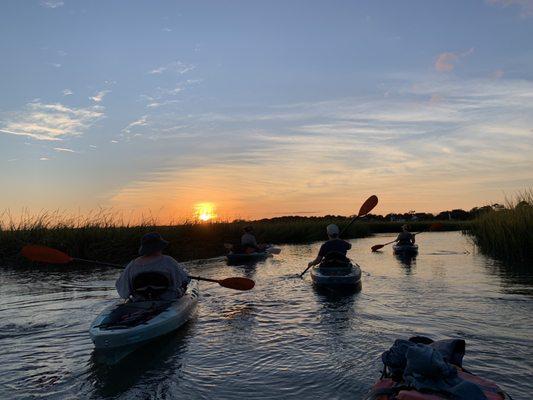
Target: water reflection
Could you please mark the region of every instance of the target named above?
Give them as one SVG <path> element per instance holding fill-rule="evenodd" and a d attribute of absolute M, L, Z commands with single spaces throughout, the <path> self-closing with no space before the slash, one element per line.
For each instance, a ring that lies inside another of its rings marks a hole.
<path fill-rule="evenodd" d="M 175 375 L 179 372 L 182 364 L 181 359 L 187 348 L 187 339 L 193 328 L 194 320 L 191 320 L 177 331 L 169 334 L 145 345 L 104 351 L 94 350 L 90 359 L 89 372 L 89 381 L 93 381 L 95 389 L 100 396 L 105 397 L 116 396 L 127 391 L 143 378 L 143 385 L 157 384 L 163 377 L 170 374 Z M 150 392 L 149 387 L 143 387 L 143 390 Z"/>
<path fill-rule="evenodd" d="M 396 254 L 394 255 L 399 264 L 403 269 L 406 275 L 411 275 L 416 267 L 416 263 L 417 255 L 410 254 L 406 253 L 399 253 L 401 254 Z"/>

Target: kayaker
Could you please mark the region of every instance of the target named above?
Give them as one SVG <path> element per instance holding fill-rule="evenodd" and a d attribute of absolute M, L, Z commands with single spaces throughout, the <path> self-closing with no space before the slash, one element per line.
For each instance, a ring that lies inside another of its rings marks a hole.
<path fill-rule="evenodd" d="M 396 242 L 400 245 L 411 245 L 415 244 L 415 235 L 413 235 L 410 231 L 409 233 L 409 229 L 408 225 L 403 225 L 402 227 L 402 231 L 398 236 L 396 240 Z"/>
<path fill-rule="evenodd" d="M 241 237 L 241 246 L 245 253 L 252 252 L 264 252 L 264 246 L 258 245 L 254 232 L 253 226 L 247 226 L 243 228 L 244 233 Z"/>
<path fill-rule="evenodd" d="M 338 226 L 334 224 L 329 224 L 326 229 L 329 240 L 323 244 L 320 249 L 317 257 L 312 261 L 308 263 L 309 267 L 319 264 L 323 261 L 324 258 L 328 258 L 328 254 L 342 255 L 346 258 L 347 251 L 351 249 L 351 244 L 339 238 L 339 230 Z"/>
<path fill-rule="evenodd" d="M 173 300 L 182 296 L 185 292 L 190 279 L 185 269 L 174 258 L 162 254 L 163 249 L 167 247 L 168 243 L 158 232 L 151 232 L 142 237 L 139 252 L 140 257 L 133 260 L 128 264 L 116 282 L 116 289 L 121 298 L 137 301 L 146 300 L 140 288 L 150 285 L 153 287 L 162 288 L 157 297 L 161 300 Z"/>

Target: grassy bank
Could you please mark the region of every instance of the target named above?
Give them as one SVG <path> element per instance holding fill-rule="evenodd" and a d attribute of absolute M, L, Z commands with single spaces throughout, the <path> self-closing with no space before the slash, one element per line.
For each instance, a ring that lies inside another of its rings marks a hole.
<path fill-rule="evenodd" d="M 0 232 L 0 262 L 4 264 L 24 262 L 18 258 L 21 247 L 26 244 L 41 244 L 65 251 L 75 257 L 121 263 L 129 260 L 137 254 L 140 237 L 145 233 L 158 230 L 170 243 L 167 253 L 182 261 L 220 256 L 226 253 L 223 244 L 227 242 L 236 243 L 240 238 L 243 227 L 250 224 L 254 226 L 259 241 L 267 243 L 307 243 L 326 239 L 325 228 L 329 223 L 337 223 L 341 228 L 349 222 L 349 218 L 337 217 L 312 218 L 294 217 L 287 217 L 249 222 L 242 221 L 201 224 L 192 224 L 188 223 L 170 226 L 156 226 L 148 221 L 137 225 L 129 225 L 106 216 L 88 220 L 69 220 L 58 223 L 53 216 L 45 215 L 38 218 L 32 218 L 15 223 L 4 223 Z M 354 223 L 346 233 L 344 238 L 355 238 L 368 236 L 374 233 L 399 232 L 402 222 L 360 221 Z M 463 230 L 468 224 L 464 222 L 445 221 L 443 230 Z M 423 230 L 435 221 L 411 223 L 413 231 Z"/>
<path fill-rule="evenodd" d="M 475 242 L 483 252 L 501 260 L 516 261 L 525 261 L 533 259 L 533 191 L 529 191 L 517 196 L 515 200 L 509 201 L 505 208 L 500 210 L 487 212 L 473 221 L 469 232 L 472 236 Z"/>

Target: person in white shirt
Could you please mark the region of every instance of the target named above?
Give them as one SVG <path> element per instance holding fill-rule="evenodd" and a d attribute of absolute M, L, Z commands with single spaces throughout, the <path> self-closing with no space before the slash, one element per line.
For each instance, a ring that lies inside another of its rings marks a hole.
<path fill-rule="evenodd" d="M 147 234 L 142 237 L 139 252 L 140 257 L 133 260 L 128 264 L 116 282 L 115 286 L 120 297 L 134 301 L 140 301 L 147 300 L 146 295 L 146 289 L 156 286 L 158 291 L 157 296 L 157 300 L 173 300 L 182 296 L 185 292 L 190 279 L 186 270 L 173 258 L 161 253 L 168 244 L 157 231 Z"/>

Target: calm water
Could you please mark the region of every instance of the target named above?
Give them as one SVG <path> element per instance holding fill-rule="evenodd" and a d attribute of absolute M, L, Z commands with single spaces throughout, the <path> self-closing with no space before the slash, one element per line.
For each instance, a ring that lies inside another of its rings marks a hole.
<path fill-rule="evenodd" d="M 479 254 L 466 238 L 457 233 L 427 233 L 419 237 L 421 254 L 408 266 L 393 256 L 389 246 L 381 253 L 370 253 L 369 246 L 390 240 L 390 235 L 353 241 L 352 256 L 364 270 L 362 292 L 346 297 L 319 294 L 313 289 L 309 276 L 302 280 L 295 277 L 317 251 L 319 244 L 282 247 L 282 254 L 253 268 L 229 267 L 219 260 L 187 265 L 191 272 L 214 278 L 244 275 L 256 280 L 255 290 L 248 292 L 237 292 L 202 282 L 198 312 L 185 327 L 176 333 L 135 351 L 112 366 L 109 359 L 95 353 L 87 331 L 91 321 L 115 295 L 113 287 L 118 271 L 106 269 L 26 269 L 0 268 L 0 399 L 28 398 L 219 399 L 283 398 L 288 399 L 361 399 L 379 375 L 381 354 L 397 338 L 420 334 L 436 338 L 462 337 L 467 341 L 465 368 L 496 381 L 516 399 L 529 399 L 533 390 L 533 269 L 505 267 Z"/>

